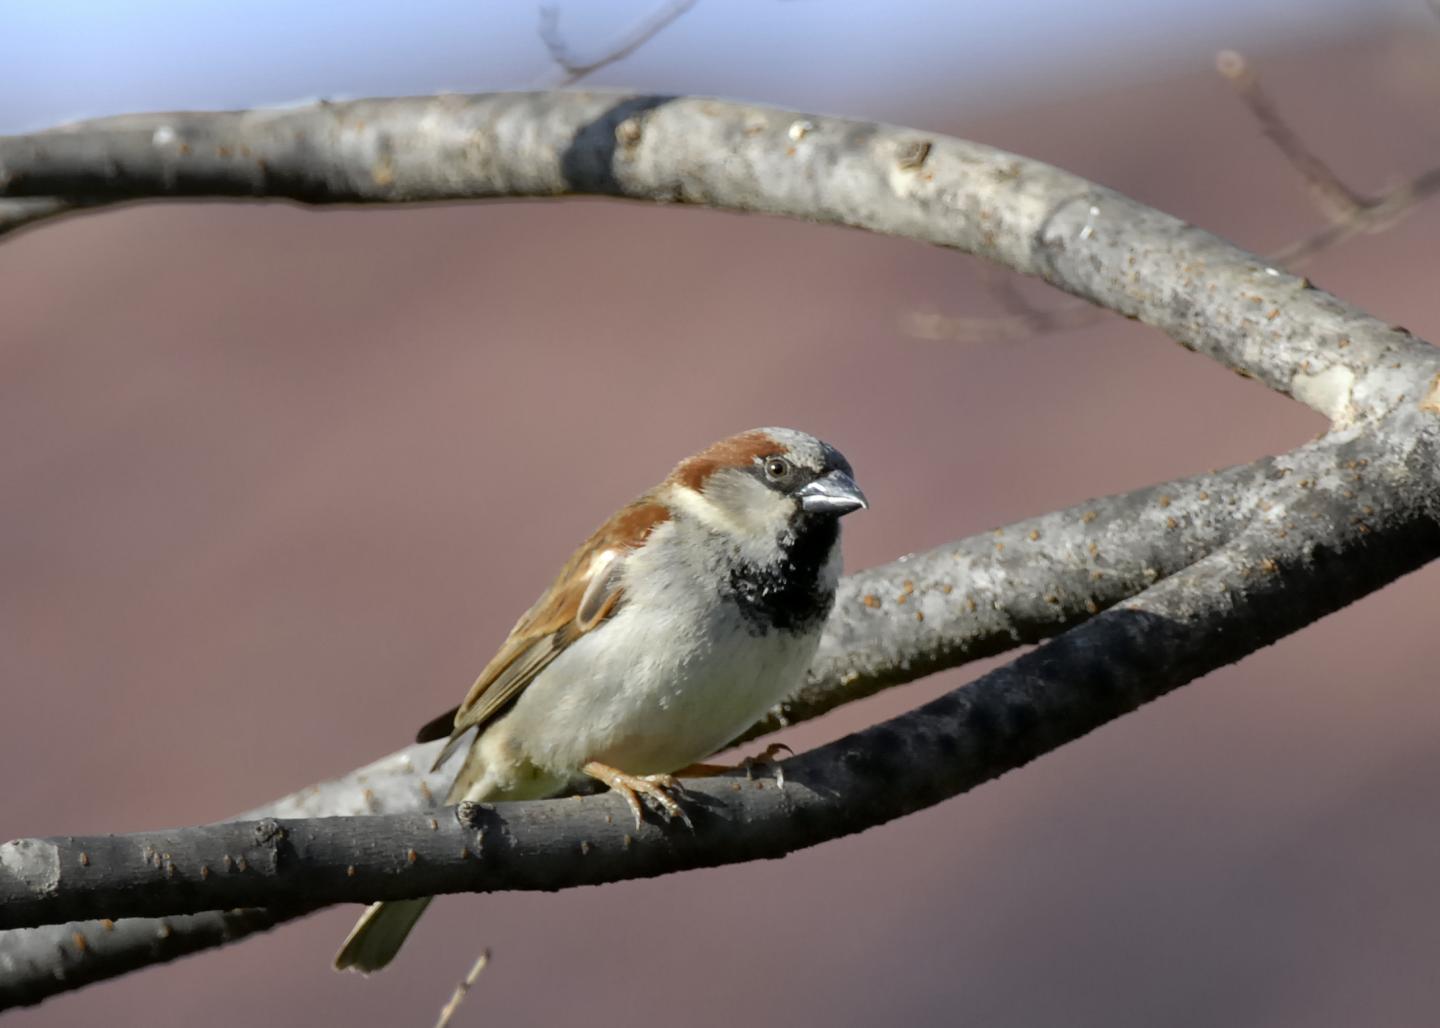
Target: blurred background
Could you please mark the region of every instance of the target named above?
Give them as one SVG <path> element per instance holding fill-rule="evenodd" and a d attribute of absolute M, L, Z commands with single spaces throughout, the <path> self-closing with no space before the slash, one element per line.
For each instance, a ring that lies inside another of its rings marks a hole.
<path fill-rule="evenodd" d="M 1150 328 L 1102 315 L 1078 330 L 1015 332 L 1010 284 L 966 257 L 858 232 L 695 210 L 577 201 L 317 212 L 277 205 L 149 205 L 47 224 L 0 242 L 0 837 L 137 830 L 216 820 L 388 753 L 457 697 L 573 546 L 612 510 L 709 440 L 756 424 L 794 424 L 834 441 L 852 459 L 874 509 L 846 522 L 848 565 L 867 566 L 1065 504 L 1283 450 L 1323 430 L 1319 417 L 1176 347 Z M 369 980 L 331 973 L 328 961 L 358 908 L 331 910 L 268 935 L 54 999 L 10 1018 L 19 1027 L 81 1024 L 428 1024 L 483 945 L 495 954 L 455 1024 L 556 1024 L 1397 1025 L 1429 1022 L 1440 998 L 1434 963 L 1440 940 L 1440 703 L 1429 626 L 1440 590 L 1434 567 L 972 794 L 885 827 L 774 862 L 562 893 L 448 898 L 434 906 L 394 968 Z M 1440 162 L 1440 19 L 1420 0 L 1255 0 L 864 4 L 823 0 L 703 1 L 635 53 L 582 85 L 734 97 L 963 135 L 1061 165 L 1264 253 L 1319 229 L 1324 219 L 1213 64 L 1219 47 L 1243 50 L 1294 128 L 1358 190 L 1374 192 Z M 530 88 L 558 78 L 527 3 L 304 4 L 6 3 L 0 35 L 0 133 L 124 111 L 254 106 L 328 97 Z M 1305 270 L 1321 286 L 1426 338 L 1440 338 L 1436 204 L 1316 257 Z M 965 682 L 975 666 L 896 690 L 780 736 L 797 750 L 840 736 Z M 578 56 L 599 54 L 655 5 L 565 2 L 559 29 Z M 1027 304 L 1063 312 L 1074 301 L 1021 282 Z"/>

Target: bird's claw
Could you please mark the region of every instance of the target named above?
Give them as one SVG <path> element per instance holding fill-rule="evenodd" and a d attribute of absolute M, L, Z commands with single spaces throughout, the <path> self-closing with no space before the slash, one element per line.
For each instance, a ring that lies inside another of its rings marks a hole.
<path fill-rule="evenodd" d="M 690 830 L 694 832 L 694 825 L 684 808 L 674 796 L 678 793 L 683 793 L 683 788 L 679 780 L 670 774 L 645 775 L 642 780 L 650 784 L 650 789 L 642 790 L 646 796 L 655 801 L 665 815 L 667 821 L 678 819 Z"/>
<path fill-rule="evenodd" d="M 794 750 L 786 744 L 777 742 L 768 745 L 761 754 L 744 758 L 737 766 L 745 771 L 747 780 L 753 780 L 755 769 L 772 768 L 777 787 L 783 790 L 785 785 L 784 771 L 778 756 L 783 753 L 788 756 L 794 756 Z"/>
<path fill-rule="evenodd" d="M 693 832 L 695 827 L 683 807 L 672 794 L 683 792 L 680 781 L 671 774 L 631 775 L 598 762 L 591 762 L 582 769 L 587 774 L 603 782 L 625 800 L 634 818 L 637 830 L 643 825 L 644 811 L 642 796 L 653 802 L 668 821 L 679 820 Z"/>

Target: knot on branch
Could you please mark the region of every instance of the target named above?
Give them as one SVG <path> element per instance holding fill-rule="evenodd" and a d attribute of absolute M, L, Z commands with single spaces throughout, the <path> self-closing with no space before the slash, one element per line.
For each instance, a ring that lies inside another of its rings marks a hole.
<path fill-rule="evenodd" d="M 253 829 L 254 851 L 251 855 L 250 863 L 269 872 L 278 871 L 292 854 L 286 829 L 275 818 L 263 818 L 254 824 Z"/>
<path fill-rule="evenodd" d="M 272 818 L 264 818 L 257 822 L 254 828 L 256 844 L 262 846 L 269 845 L 278 849 L 278 844 L 284 841 L 286 837 L 286 832 L 279 822 Z"/>

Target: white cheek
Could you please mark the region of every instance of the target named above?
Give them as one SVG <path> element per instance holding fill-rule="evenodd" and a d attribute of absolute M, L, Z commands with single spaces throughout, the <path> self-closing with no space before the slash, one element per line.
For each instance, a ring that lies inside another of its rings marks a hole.
<path fill-rule="evenodd" d="M 780 556 L 778 541 L 789 536 L 791 520 L 796 512 L 795 501 L 767 487 L 749 475 L 735 472 L 720 472 L 711 477 L 703 493 L 679 486 L 673 488 L 669 500 L 677 508 L 708 529 L 727 535 L 739 548 L 740 556 L 748 562 L 763 564 L 772 562 Z"/>

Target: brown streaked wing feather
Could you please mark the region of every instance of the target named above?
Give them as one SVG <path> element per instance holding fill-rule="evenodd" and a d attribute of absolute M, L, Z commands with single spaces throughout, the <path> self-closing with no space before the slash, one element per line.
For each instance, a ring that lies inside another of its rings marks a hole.
<path fill-rule="evenodd" d="M 512 701 L 567 646 L 608 619 L 619 609 L 623 597 L 620 582 L 624 554 L 642 543 L 651 530 L 671 517 L 668 508 L 647 494 L 619 511 L 572 555 L 546 593 L 520 618 L 497 654 L 482 671 L 454 714 L 450 739 L 436 763 L 437 767 L 449 756 L 464 733 L 475 727 L 482 728 Z M 608 549 L 619 555 L 607 561 L 595 559 Z M 422 732 L 440 727 L 436 718 Z"/>

